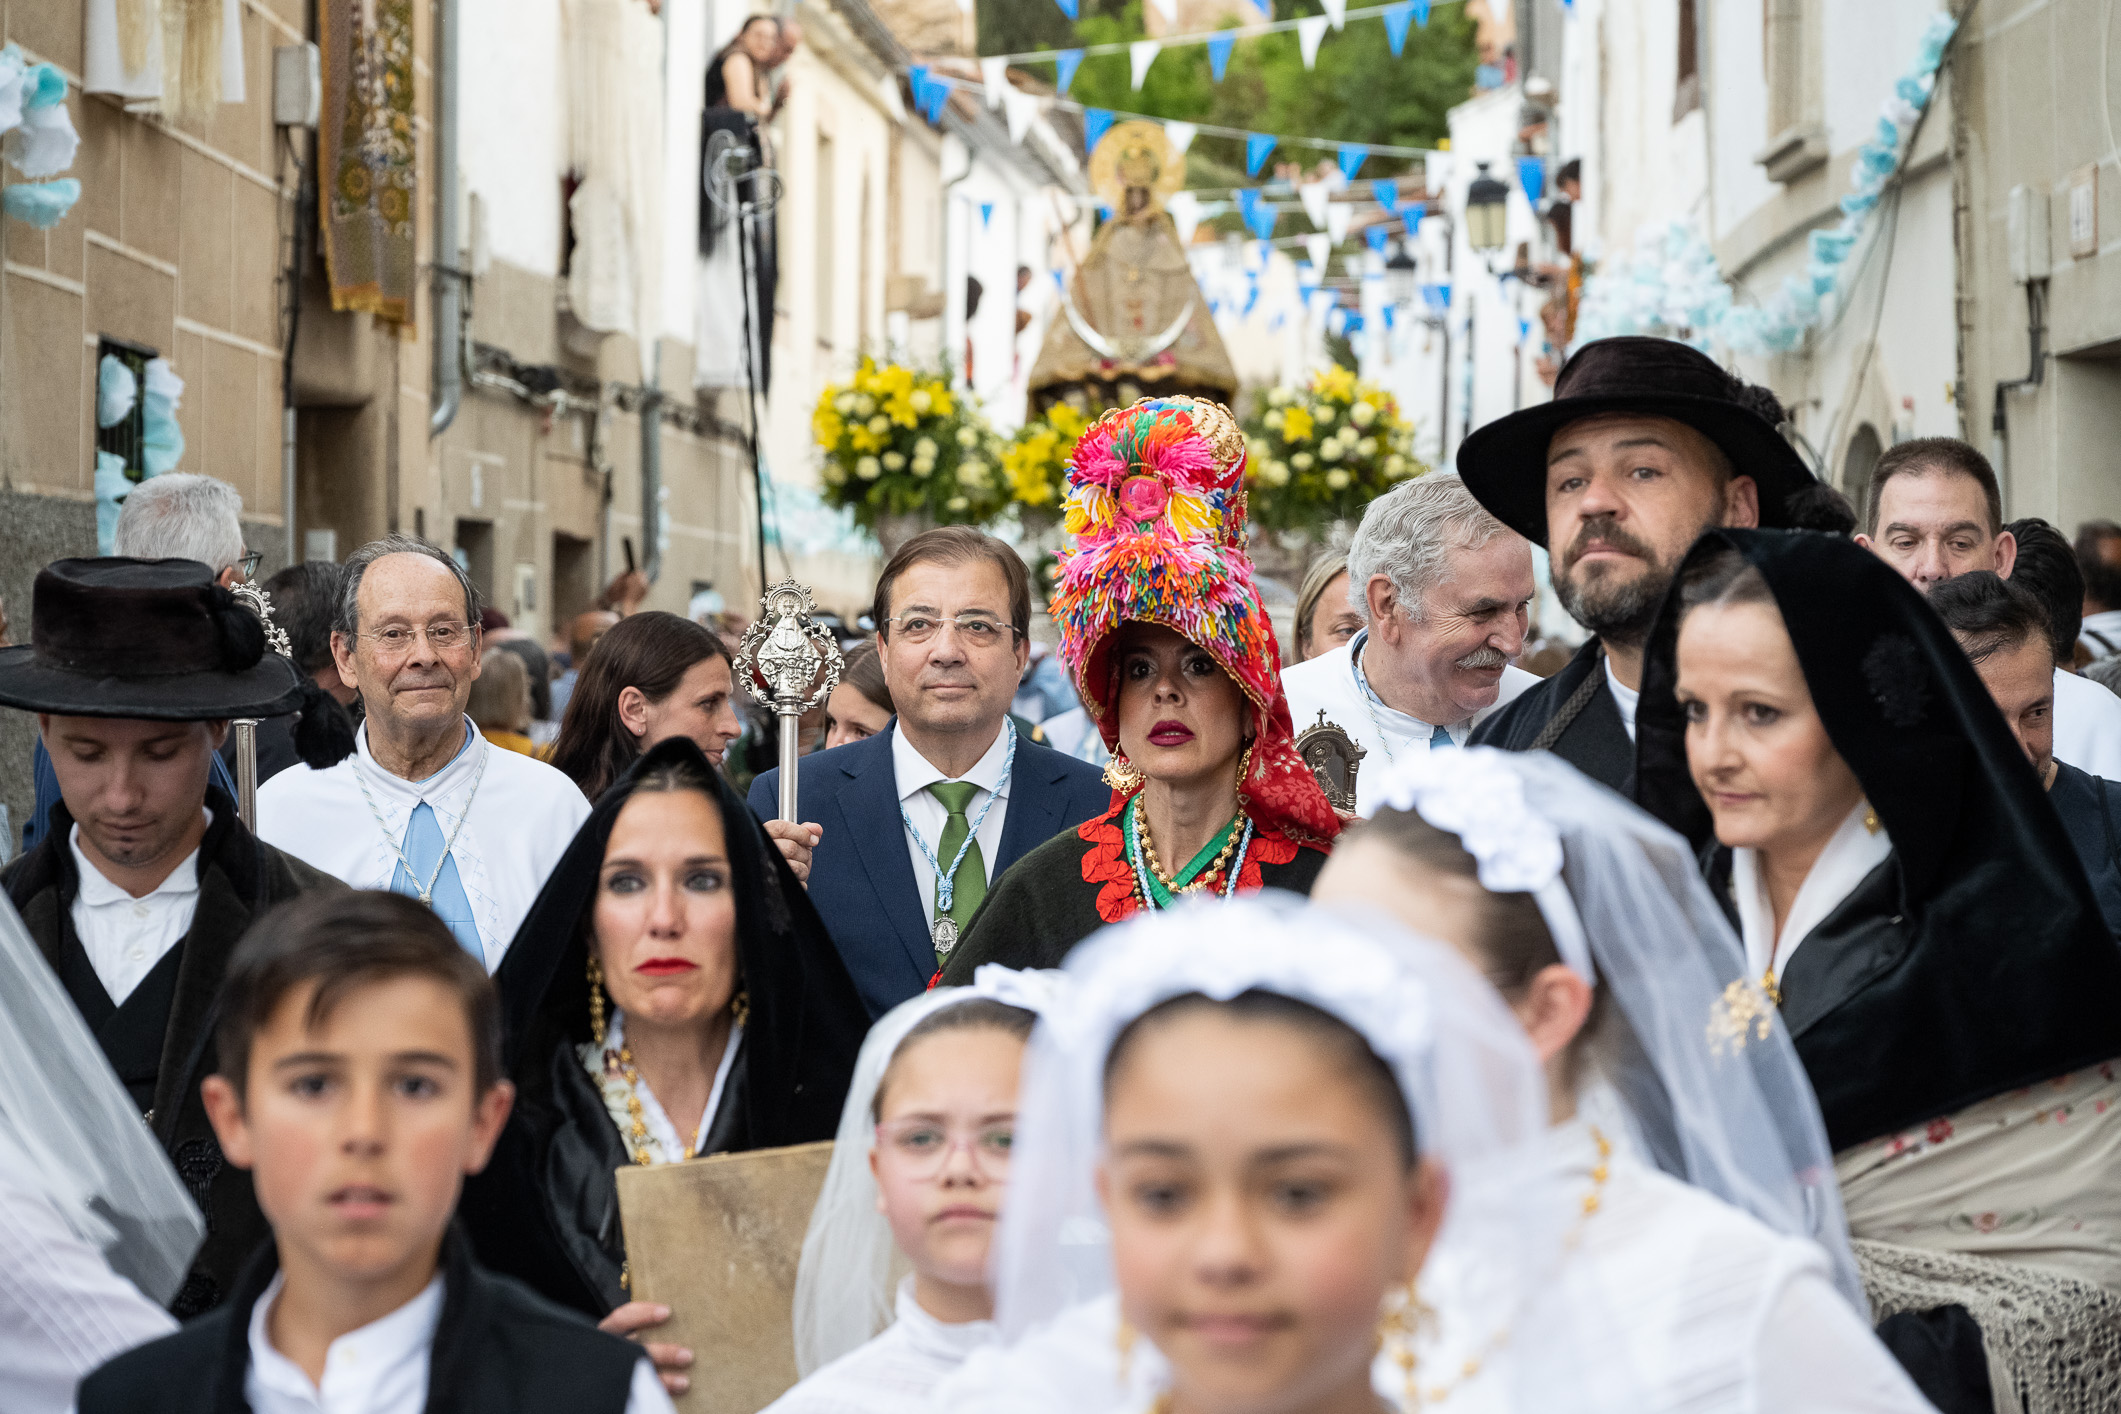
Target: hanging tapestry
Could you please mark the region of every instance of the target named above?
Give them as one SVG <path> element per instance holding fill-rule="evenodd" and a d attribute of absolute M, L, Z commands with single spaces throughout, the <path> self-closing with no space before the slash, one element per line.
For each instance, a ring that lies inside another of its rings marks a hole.
<path fill-rule="evenodd" d="M 414 214 L 417 183 L 413 66 L 414 0 L 321 0 L 319 20 L 325 88 L 318 163 L 325 184 L 320 223 L 334 310 L 367 311 L 404 326 L 412 322 L 418 261 Z"/>

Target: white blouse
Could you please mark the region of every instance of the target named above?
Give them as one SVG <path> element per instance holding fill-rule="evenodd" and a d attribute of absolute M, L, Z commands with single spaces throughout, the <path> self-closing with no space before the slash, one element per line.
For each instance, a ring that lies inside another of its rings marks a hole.
<path fill-rule="evenodd" d="M 1804 880 L 1779 933 L 1774 929 L 1772 906 L 1756 849 L 1741 847 L 1733 849 L 1730 890 L 1740 918 L 1740 931 L 1750 975 L 1757 979 L 1770 967 L 1777 978 L 1782 976 L 1799 945 L 1892 853 L 1891 839 L 1883 829 L 1873 832 L 1865 823 L 1871 807 L 1861 799 L 1826 844 Z"/>
<path fill-rule="evenodd" d="M 653 1166 L 683 1160 L 711 1129 L 744 1033 L 743 1024 L 733 1023 L 712 1081 L 710 1091 L 691 1145 L 684 1142 L 645 1078 L 640 1076 L 637 1091 L 648 1136 L 643 1144 Z M 623 1011 L 613 1010 L 603 1045 L 587 1040 L 577 1047 L 578 1059 L 599 1089 L 609 1117 L 618 1129 L 630 1159 L 635 1148 L 628 1100 L 636 1093 L 626 1078 L 619 1058 L 625 1043 Z"/>
<path fill-rule="evenodd" d="M 944 1323 L 927 1313 L 913 1297 L 913 1277 L 907 1276 L 898 1287 L 895 1321 L 874 1339 L 819 1369 L 770 1406 L 765 1414 L 923 1414 L 934 1407 L 931 1398 L 937 1386 L 961 1366 L 972 1353 L 995 1342 L 999 1335 L 993 1322 Z"/>

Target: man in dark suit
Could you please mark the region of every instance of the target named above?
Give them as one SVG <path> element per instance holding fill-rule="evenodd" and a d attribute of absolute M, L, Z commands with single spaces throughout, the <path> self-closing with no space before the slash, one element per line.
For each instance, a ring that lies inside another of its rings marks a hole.
<path fill-rule="evenodd" d="M 1587 774 L 1626 794 L 1634 778 L 1634 721 L 1645 641 L 1678 566 L 1695 540 L 1712 527 L 1793 526 L 1789 499 L 1817 483 L 1778 429 L 1784 413 L 1770 392 L 1729 375 L 1704 354 L 1673 340 L 1620 336 L 1590 342 L 1571 357 L 1557 376 L 1553 401 L 1500 418 L 1467 436 L 1456 461 L 1465 485 L 1491 514 L 1551 553 L 1552 583 L 1563 607 L 1594 635 L 1565 667 L 1483 721 L 1470 743 L 1514 750 L 1551 750 Z"/>
<path fill-rule="evenodd" d="M 1028 655 L 1029 583 L 1022 561 L 1006 544 L 967 527 L 942 527 L 908 540 L 890 560 L 878 582 L 874 610 L 880 658 L 897 715 L 890 729 L 806 759 L 800 771 L 798 816 L 821 827 L 808 878 L 809 891 L 870 1011 L 875 1016 L 924 989 L 995 879 L 1031 849 L 1107 810 L 1111 796 L 1096 768 L 1021 737 L 1008 723 L 1010 704 Z M 748 802 L 762 820 L 777 815 L 778 770 L 755 779 Z"/>

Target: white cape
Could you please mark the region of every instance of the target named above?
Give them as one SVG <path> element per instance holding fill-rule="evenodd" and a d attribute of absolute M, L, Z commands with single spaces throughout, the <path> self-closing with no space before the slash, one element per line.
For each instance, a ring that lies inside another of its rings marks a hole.
<path fill-rule="evenodd" d="M 569 779 L 550 766 L 519 753 L 490 746 L 466 718 L 471 744 L 435 775 L 415 784 L 381 769 L 370 752 L 365 723 L 358 733 L 356 754 L 323 771 L 297 765 L 278 774 L 258 789 L 257 834 L 262 840 L 359 889 L 387 890 L 400 864 L 394 844 L 402 844 L 412 812 L 423 801 L 433 809 L 445 838 L 464 821 L 451 851 L 477 924 L 488 971 L 494 970 L 549 875 L 590 812 L 589 802 Z"/>
<path fill-rule="evenodd" d="M 2058 668 L 2055 673 L 2053 754 L 2057 758 L 2092 775 L 2121 781 L 2121 697 L 2089 679 Z"/>
<path fill-rule="evenodd" d="M 1373 709 L 1353 674 L 1352 652 L 1367 636 L 1360 633 L 1349 642 L 1283 671 L 1282 684 L 1297 735 L 1319 724 L 1321 712 L 1327 722 L 1339 726 L 1364 753 L 1356 778 L 1358 812 L 1367 814 L 1374 802 L 1374 793 L 1388 774 L 1391 755 L 1428 749 L 1427 734 L 1413 732 L 1414 720 L 1387 708 Z M 1496 703 L 1475 713 L 1470 721 L 1475 726 L 1542 679 L 1511 664 L 1504 668 Z M 1392 730 L 1396 720 L 1405 730 Z"/>

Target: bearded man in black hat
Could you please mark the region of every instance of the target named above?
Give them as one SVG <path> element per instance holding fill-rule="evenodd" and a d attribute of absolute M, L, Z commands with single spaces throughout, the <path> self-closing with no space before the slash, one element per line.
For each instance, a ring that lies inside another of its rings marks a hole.
<path fill-rule="evenodd" d="M 1470 742 L 1517 750 L 1550 749 L 1591 776 L 1624 793 L 1632 790 L 1634 721 L 1645 641 L 1688 547 L 1705 531 L 1719 527 L 1791 527 L 1790 497 L 1817 483 L 1778 429 L 1783 409 L 1768 390 L 1743 382 L 1688 345 L 1658 338 L 1618 337 L 1588 343 L 1568 360 L 1557 376 L 1553 401 L 1500 418 L 1466 437 L 1456 461 L 1465 485 L 1490 513 L 1550 553 L 1552 582 L 1563 607 L 1594 635 L 1558 674 L 1519 696 L 1477 728 Z"/>
<path fill-rule="evenodd" d="M 255 1201 L 248 1173 L 225 1162 L 200 1097 L 201 1081 L 214 1070 L 215 1001 L 229 955 L 252 920 L 273 904 L 310 888 L 344 886 L 254 838 L 227 793 L 209 783 L 210 764 L 234 717 L 264 718 L 291 710 L 301 700 L 296 675 L 286 660 L 267 652 L 262 623 L 199 562 L 111 558 L 55 561 L 34 582 L 31 645 L 0 650 L 0 704 L 34 712 L 61 789 L 50 829 L 37 847 L 0 871 L 0 883 L 207 1219 L 207 1236 L 171 1309 L 182 1319 L 214 1306 L 269 1229 Z"/>

